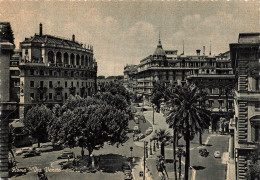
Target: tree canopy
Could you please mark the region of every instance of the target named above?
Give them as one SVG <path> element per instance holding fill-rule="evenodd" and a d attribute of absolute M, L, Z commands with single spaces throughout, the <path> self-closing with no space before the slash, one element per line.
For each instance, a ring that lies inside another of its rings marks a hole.
<path fill-rule="evenodd" d="M 210 111 L 207 110 L 206 105 L 206 93 L 200 90 L 196 87 L 189 86 L 181 86 L 171 87 L 167 88 L 166 93 L 169 100 L 165 103 L 168 107 L 168 111 L 166 114 L 167 116 L 166 121 L 169 125 L 171 127 L 178 132 L 182 133 L 186 142 L 186 147 L 185 170 L 185 180 L 189 180 L 188 179 L 190 160 L 190 141 L 197 132 L 201 133 L 203 129 L 208 127 L 210 125 L 211 115 Z"/>
<path fill-rule="evenodd" d="M 48 133 L 47 128 L 48 124 L 52 122 L 53 118 L 52 111 L 45 106 L 43 105 L 37 105 L 28 110 L 28 111 L 24 119 L 23 120 L 24 126 L 24 130 L 28 132 L 32 137 L 37 139 L 38 141 L 38 146 L 40 146 L 40 143 L 45 139 L 48 137 Z"/>

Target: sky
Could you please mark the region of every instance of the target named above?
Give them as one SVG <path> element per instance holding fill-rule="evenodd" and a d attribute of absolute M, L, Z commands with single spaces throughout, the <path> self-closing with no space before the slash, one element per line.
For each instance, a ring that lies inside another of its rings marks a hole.
<path fill-rule="evenodd" d="M 0 21 L 10 22 L 14 33 L 16 47 L 18 48 L 21 41 L 39 32 L 39 23 L 43 23 L 43 34 L 46 34 L 70 38 L 75 34 L 76 40 L 85 44 L 90 44 L 94 46 L 94 55 L 98 64 L 98 75 L 110 76 L 115 75 L 123 75 L 124 66 L 128 64 L 137 64 L 144 58 L 152 54 L 158 43 L 159 31 L 164 50 L 178 50 L 178 54 L 182 54 L 183 44 L 184 40 L 185 54 L 195 54 L 196 49 L 202 49 L 206 45 L 206 54 L 209 52 L 210 40 L 211 44 L 212 54 L 217 54 L 225 52 L 229 50 L 229 43 L 237 43 L 239 33 L 246 32 L 259 32 L 259 1 L 191 1 L 187 0 L 183 1 L 114 1 L 107 2 L 93 1 L 14 1 L 0 0 Z"/>

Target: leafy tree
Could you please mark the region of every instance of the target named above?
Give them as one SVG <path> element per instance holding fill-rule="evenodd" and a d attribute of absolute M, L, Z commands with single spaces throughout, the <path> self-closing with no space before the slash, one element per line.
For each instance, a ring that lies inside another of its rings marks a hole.
<path fill-rule="evenodd" d="M 130 104 L 130 94 L 121 83 L 117 82 L 108 82 L 110 83 L 103 84 L 103 85 L 100 90 L 100 92 L 109 92 L 113 95 L 122 95 L 125 99 L 128 104 Z"/>
<path fill-rule="evenodd" d="M 26 130 L 32 137 L 37 139 L 38 143 L 38 147 L 40 147 L 40 143 L 48 136 L 47 129 L 48 124 L 51 122 L 53 118 L 51 110 L 46 107 L 47 106 L 41 105 L 37 105 L 33 107 L 27 112 L 27 113 L 24 119 L 23 120 L 25 132 Z"/>
<path fill-rule="evenodd" d="M 103 93 L 99 93 L 95 95 L 95 97 L 102 101 L 106 102 L 108 104 L 117 108 L 118 109 L 122 110 L 126 110 L 128 106 L 126 99 L 122 95 L 118 94 L 113 95 L 109 92 L 105 92 Z"/>
<path fill-rule="evenodd" d="M 167 116 L 166 121 L 172 128 L 177 129 L 182 129 L 183 136 L 186 143 L 186 148 L 185 169 L 185 180 L 188 180 L 188 176 L 190 163 L 190 141 L 195 132 L 200 132 L 204 128 L 209 126 L 210 122 L 210 112 L 206 108 L 205 104 L 206 98 L 205 94 L 201 92 L 198 88 L 189 86 L 177 86 L 176 88 L 172 88 L 167 90 L 167 95 L 168 93 L 169 100 L 167 104 L 169 107 L 169 111 L 167 112 Z"/>
<path fill-rule="evenodd" d="M 155 108 L 157 112 L 160 112 L 160 105 L 162 101 L 166 102 L 168 101 L 168 97 L 167 96 L 166 91 L 169 85 L 165 85 L 167 84 L 163 81 L 159 81 L 155 82 L 153 86 L 151 98 L 151 102 L 156 106 Z"/>
<path fill-rule="evenodd" d="M 127 139 L 127 134 L 126 130 L 128 125 L 129 115 L 126 107 L 120 109 L 116 107 L 118 104 L 113 104 L 121 99 L 114 96 L 109 93 L 105 94 L 105 96 L 99 99 L 95 97 L 89 97 L 85 99 L 79 97 L 75 97 L 71 96 L 65 103 L 60 110 L 54 106 L 53 113 L 61 116 L 56 118 L 57 122 L 50 126 L 50 131 L 56 139 L 63 143 L 67 144 L 72 148 L 79 145 L 82 149 L 82 155 L 84 155 L 84 147 L 89 151 L 89 155 L 91 155 L 93 151 L 102 148 L 105 142 L 112 145 L 119 145 L 124 143 Z M 102 100 L 102 98 L 111 100 L 109 104 Z"/>
<path fill-rule="evenodd" d="M 161 141 L 161 154 L 164 158 L 165 157 L 164 148 L 166 142 L 170 140 L 172 136 L 171 136 L 169 132 L 164 129 L 159 129 L 159 131 L 157 131 L 155 137 L 156 135 L 156 140 L 157 138 L 160 143 Z"/>
<path fill-rule="evenodd" d="M 257 149 L 256 149 L 248 155 L 248 159 L 250 160 L 250 165 L 249 163 L 248 169 L 246 173 L 246 179 L 249 180 L 256 180 L 260 179 L 260 145 L 258 145 Z"/>

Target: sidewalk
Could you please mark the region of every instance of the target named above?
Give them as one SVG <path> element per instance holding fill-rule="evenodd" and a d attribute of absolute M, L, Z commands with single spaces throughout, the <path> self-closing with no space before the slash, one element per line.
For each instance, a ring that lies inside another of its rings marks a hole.
<path fill-rule="evenodd" d="M 229 155 L 229 160 L 227 166 L 227 175 L 226 179 L 229 180 L 236 180 L 235 167 L 235 163 L 234 159 L 232 159 L 230 158 L 231 146 L 231 139 L 229 136 L 229 149 L 228 147 Z"/>
<path fill-rule="evenodd" d="M 144 111 L 144 115 L 146 119 L 147 120 L 151 123 L 153 128 L 153 132 L 142 140 L 134 142 L 136 146 L 143 147 L 144 147 L 144 141 L 148 141 L 148 147 L 150 147 L 150 139 L 154 136 L 155 132 L 155 130 L 164 129 L 168 129 L 169 127 L 165 120 L 165 118 L 163 114 L 154 112 L 154 126 L 152 123 L 153 119 L 153 115 L 152 108 L 148 106 L 143 106 L 149 111 Z M 151 180 L 159 180 L 160 178 L 158 172 L 156 168 L 156 161 L 157 155 L 161 154 L 160 153 L 160 150 L 156 148 L 157 150 L 156 152 L 152 151 L 152 155 L 150 155 L 150 148 L 148 148 L 148 157 L 146 161 L 146 178 L 144 179 Z M 143 157 L 138 164 L 134 166 L 133 171 L 133 176 L 134 180 L 143 180 L 143 177 L 140 177 L 139 174 L 140 171 L 144 171 L 143 162 Z M 173 172 L 168 172 L 168 179 L 173 179 Z M 172 131 L 169 131 L 171 135 L 172 135 Z M 153 148 L 153 143 L 152 146 Z"/>

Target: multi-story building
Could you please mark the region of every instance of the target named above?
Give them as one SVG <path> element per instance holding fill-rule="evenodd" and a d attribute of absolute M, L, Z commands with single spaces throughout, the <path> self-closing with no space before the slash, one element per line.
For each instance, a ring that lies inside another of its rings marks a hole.
<path fill-rule="evenodd" d="M 212 113 L 212 125 L 213 131 L 221 130 L 223 132 L 228 132 L 228 123 L 230 118 L 232 118 L 234 112 L 233 109 L 233 103 L 234 81 L 234 76 L 232 72 L 231 74 L 232 68 L 231 69 L 230 51 L 216 55 L 212 62 L 208 63 L 204 66 L 198 68 L 198 74 L 192 74 L 187 76 L 188 82 L 194 84 L 198 87 L 202 89 L 206 90 L 208 96 L 207 100 L 208 106 Z"/>
<path fill-rule="evenodd" d="M 124 80 L 123 84 L 126 89 L 130 92 L 134 92 L 133 93 L 136 91 L 137 81 L 137 75 L 136 77 L 137 71 L 137 65 L 126 65 L 124 68 Z"/>
<path fill-rule="evenodd" d="M 117 83 L 121 83 L 119 84 L 123 83 L 123 76 L 119 76 L 121 75 L 117 76 L 108 76 L 106 79 L 105 76 L 98 76 L 97 79 L 97 91 L 101 91 L 104 86 L 105 88 L 105 86 L 110 84 L 111 83 L 115 82 Z"/>
<path fill-rule="evenodd" d="M 239 33 L 238 43 L 230 44 L 230 50 L 231 58 L 235 76 L 235 105 L 235 114 L 234 118 L 230 123 L 232 134 L 231 139 L 231 143 L 233 146 L 230 156 L 231 158 L 235 157 L 236 175 L 236 179 L 242 180 L 245 179 L 246 171 L 250 163 L 250 162 L 247 158 L 247 156 L 251 151 L 255 149 L 257 144 L 259 144 L 260 140 L 260 73 L 260 61 L 259 63 L 260 55 L 259 49 L 260 45 L 260 33 Z"/>
<path fill-rule="evenodd" d="M 9 141 L 9 137 L 8 139 L 9 131 L 9 119 L 12 114 L 17 108 L 17 103 L 15 102 L 11 102 L 9 91 L 10 87 L 10 71 L 9 67 L 10 59 L 11 55 L 13 54 L 14 44 L 10 43 L 12 42 L 10 34 L 12 34 L 10 23 L 6 22 L 0 22 L 0 124 L 1 128 L 0 133 L 0 154 L 1 152 L 0 161 L 0 179 L 7 179 L 8 177 L 8 161 Z M 6 35 L 9 33 L 8 37 Z"/>
<path fill-rule="evenodd" d="M 162 81 L 167 84 L 170 83 L 178 85 L 183 85 L 187 83 L 194 83 L 199 87 L 207 90 L 209 97 L 208 103 L 214 115 L 212 126 L 213 130 L 217 130 L 219 119 L 223 119 L 223 122 L 229 118 L 233 108 L 233 97 L 232 93 L 234 76 L 231 66 L 230 56 L 230 52 L 223 53 L 216 56 L 211 54 L 211 51 L 207 56 L 205 53 L 205 48 L 204 46 L 202 54 L 200 49 L 196 50 L 196 55 L 185 55 L 183 50 L 182 54 L 178 55 L 176 50 L 164 50 L 159 38 L 159 42 L 153 54 L 141 60 L 139 65 L 137 65 L 138 71 L 133 75 L 136 77 L 137 83 L 136 87 L 133 87 L 140 96 L 144 96 L 146 102 L 150 102 L 150 99 L 154 83 L 157 81 Z M 222 125 L 221 129 L 225 128 L 227 131 L 228 124 L 227 122 L 225 127 Z M 126 75 L 125 82 L 129 79 Z"/>
<path fill-rule="evenodd" d="M 79 95 L 83 97 L 93 94 L 96 90 L 97 63 L 94 58 L 93 47 L 84 45 L 75 40 L 75 35 L 72 36 L 72 39 L 69 39 L 43 34 L 42 24 L 40 24 L 39 34 L 35 34 L 34 36 L 27 38 L 22 42 L 20 43 L 21 57 L 19 64 L 20 76 L 20 91 L 19 95 L 20 103 L 20 119 L 24 117 L 24 114 L 28 108 L 34 104 L 43 103 L 49 106 L 58 103 L 63 103 L 68 98 L 70 94 L 75 95 Z"/>

